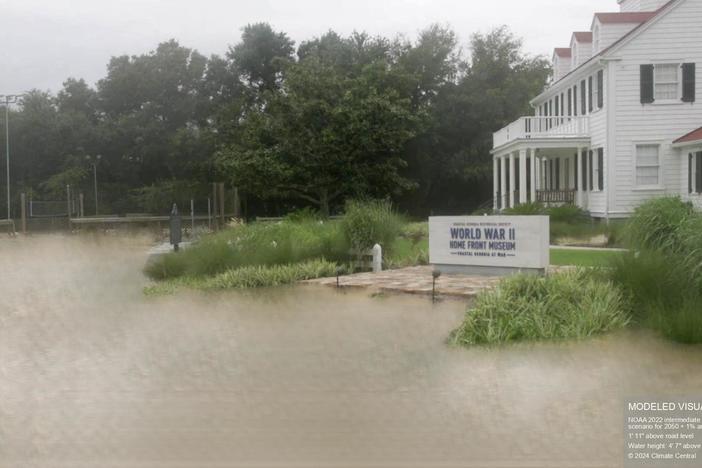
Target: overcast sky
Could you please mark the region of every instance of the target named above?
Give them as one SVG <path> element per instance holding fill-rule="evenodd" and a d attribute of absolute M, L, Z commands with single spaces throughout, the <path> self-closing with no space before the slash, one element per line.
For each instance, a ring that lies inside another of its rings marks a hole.
<path fill-rule="evenodd" d="M 483 32 L 504 23 L 523 39 L 528 53 L 549 55 L 555 46 L 568 46 L 571 31 L 589 29 L 594 11 L 619 11 L 615 0 L 263 0 L 0 0 L 0 94 L 14 93 L 33 88 L 57 90 L 67 77 L 85 78 L 91 85 L 104 75 L 107 63 L 111 56 L 126 54 L 141 54 L 153 49 L 160 42 L 171 38 L 206 55 L 224 53 L 229 45 L 238 42 L 241 28 L 248 23 L 264 21 L 285 32 L 296 42 L 319 35 L 330 29 L 346 35 L 355 29 L 390 36 L 400 33 L 413 38 L 419 30 L 434 22 L 452 25 L 464 46 L 473 32 Z"/>

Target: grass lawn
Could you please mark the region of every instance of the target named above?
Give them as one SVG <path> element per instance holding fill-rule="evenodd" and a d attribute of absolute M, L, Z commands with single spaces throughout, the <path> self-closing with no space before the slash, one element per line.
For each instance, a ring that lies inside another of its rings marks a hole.
<path fill-rule="evenodd" d="M 589 267 L 607 266 L 613 258 L 622 254 L 621 251 L 566 249 L 551 249 L 550 254 L 550 264 L 560 266 L 570 265 L 574 266 Z"/>

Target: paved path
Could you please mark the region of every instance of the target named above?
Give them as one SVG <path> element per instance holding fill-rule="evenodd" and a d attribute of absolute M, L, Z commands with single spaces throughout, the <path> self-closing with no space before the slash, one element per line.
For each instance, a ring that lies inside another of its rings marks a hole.
<path fill-rule="evenodd" d="M 407 293 L 412 294 L 432 294 L 432 266 L 418 266 L 395 270 L 388 270 L 378 274 L 370 273 L 363 273 L 339 277 L 339 286 L 346 288 L 365 288 L 378 291 Z M 463 275 L 444 275 L 437 279 L 436 285 L 437 293 L 441 295 L 468 298 L 472 298 L 481 290 L 494 286 L 500 279 L 495 277 Z M 307 281 L 306 283 L 336 286 L 336 278 L 324 278 Z"/>

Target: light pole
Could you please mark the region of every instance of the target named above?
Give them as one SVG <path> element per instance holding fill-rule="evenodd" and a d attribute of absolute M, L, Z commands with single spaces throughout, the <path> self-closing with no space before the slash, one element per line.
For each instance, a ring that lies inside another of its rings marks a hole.
<path fill-rule="evenodd" d="M 93 168 L 94 178 L 94 185 L 95 215 L 98 216 L 98 198 L 97 175 L 97 164 L 100 160 L 102 156 L 100 154 L 95 156 L 86 156 L 86 160 L 91 164 Z"/>
<path fill-rule="evenodd" d="M 10 179 L 10 154 L 9 131 L 9 105 L 15 103 L 24 95 L 0 95 L 0 100 L 4 101 L 5 109 L 5 131 L 6 153 L 6 174 L 7 196 L 7 219 L 11 219 L 11 202 Z"/>

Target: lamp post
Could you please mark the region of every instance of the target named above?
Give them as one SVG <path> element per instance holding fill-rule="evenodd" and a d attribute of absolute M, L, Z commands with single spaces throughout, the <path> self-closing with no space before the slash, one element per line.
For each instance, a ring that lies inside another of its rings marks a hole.
<path fill-rule="evenodd" d="M 10 178 L 10 154 L 9 131 L 9 108 L 10 104 L 17 103 L 19 99 L 23 97 L 23 95 L 0 95 L 0 102 L 4 102 L 5 108 L 5 132 L 6 154 L 6 168 L 7 202 L 7 219 L 11 219 L 11 201 Z"/>
<path fill-rule="evenodd" d="M 97 155 L 95 156 L 86 156 L 86 160 L 91 164 L 93 168 L 94 178 L 94 185 L 95 215 L 98 216 L 98 198 L 97 175 L 97 164 L 103 156 Z"/>

